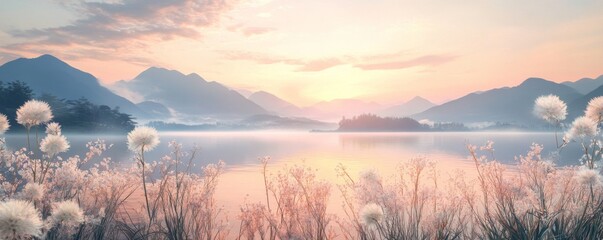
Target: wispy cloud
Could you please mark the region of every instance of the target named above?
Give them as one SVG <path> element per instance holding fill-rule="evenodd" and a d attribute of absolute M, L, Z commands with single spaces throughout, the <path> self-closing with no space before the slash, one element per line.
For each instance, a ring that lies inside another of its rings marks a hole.
<path fill-rule="evenodd" d="M 238 25 L 234 25 L 227 27 L 228 30 L 232 32 L 237 32 L 241 33 L 245 36 L 248 37 L 256 35 L 260 35 L 275 31 L 277 30 L 275 28 L 267 27 L 258 27 L 246 26 L 242 24 L 236 24 Z"/>
<path fill-rule="evenodd" d="M 402 69 L 420 66 L 435 66 L 449 62 L 455 59 L 457 56 L 445 55 L 426 55 L 422 56 L 408 60 L 397 61 L 393 61 L 377 63 L 368 63 L 358 64 L 354 66 L 364 70 L 389 70 Z"/>
<path fill-rule="evenodd" d="M 126 0 L 118 2 L 96 2 L 60 1 L 65 7 L 78 12 L 82 17 L 68 25 L 63 26 L 38 29 L 13 30 L 8 32 L 12 37 L 24 39 L 21 43 L 1 47 L 4 52 L 26 52 L 30 53 L 47 52 L 49 49 L 68 46 L 72 49 L 76 47 L 88 55 L 108 54 L 114 57 L 116 52 L 122 49 L 145 49 L 148 41 L 163 41 L 178 38 L 200 38 L 203 27 L 211 26 L 218 22 L 222 14 L 232 8 L 234 1 L 225 0 Z M 71 54 L 76 57 L 81 54 Z"/>
<path fill-rule="evenodd" d="M 454 60 L 457 56 L 443 54 L 439 55 L 435 54 L 419 56 L 411 59 L 401 60 L 399 59 L 406 57 L 405 52 L 401 51 L 396 53 L 379 54 L 353 57 L 352 56 L 330 57 L 315 59 L 309 59 L 291 58 L 251 52 L 241 51 L 228 51 L 223 53 L 227 59 L 234 60 L 240 60 L 251 61 L 260 64 L 284 64 L 298 67 L 295 70 L 299 72 L 316 72 L 325 70 L 337 66 L 347 64 L 351 64 L 355 67 L 365 70 L 394 70 L 420 66 L 437 66 Z"/>
<path fill-rule="evenodd" d="M 296 67 L 295 71 L 302 72 L 316 72 L 340 65 L 346 64 L 346 62 L 340 58 L 332 57 L 333 58 L 312 59 L 308 60 L 299 58 L 290 58 L 259 53 L 250 52 L 242 51 L 226 51 L 221 53 L 223 53 L 227 59 L 234 60 L 240 60 L 251 61 L 260 64 L 282 64 L 291 65 Z"/>

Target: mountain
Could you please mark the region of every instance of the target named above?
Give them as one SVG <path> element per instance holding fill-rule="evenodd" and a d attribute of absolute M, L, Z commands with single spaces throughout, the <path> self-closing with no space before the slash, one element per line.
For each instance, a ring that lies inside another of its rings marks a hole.
<path fill-rule="evenodd" d="M 149 117 L 149 115 L 140 109 L 134 104 L 128 100 L 115 94 L 105 87 L 101 86 L 97 78 L 90 74 L 77 69 L 51 55 L 43 55 L 36 58 L 29 59 L 25 58 L 20 58 L 6 63 L 0 66 L 0 81 L 4 82 L 21 81 L 27 84 L 38 97 L 43 93 L 48 93 L 60 98 L 71 100 L 82 98 L 88 99 L 92 103 L 112 107 L 119 107 L 122 112 L 134 115 L 139 118 Z"/>
<path fill-rule="evenodd" d="M 151 101 L 146 101 L 135 104 L 138 108 L 146 112 L 151 113 L 159 117 L 163 118 L 167 118 L 171 117 L 171 113 L 169 109 L 163 105 L 159 103 Z"/>
<path fill-rule="evenodd" d="M 576 99 L 568 104 L 568 119 L 572 120 L 576 118 L 577 117 L 584 115 L 584 112 L 590 100 L 596 97 L 603 96 L 603 86 L 601 86 L 581 97 Z"/>
<path fill-rule="evenodd" d="M 263 91 L 259 91 L 249 95 L 248 99 L 257 104 L 268 111 L 279 115 L 288 116 L 292 116 L 301 115 L 301 109 L 298 107 L 270 93 Z"/>
<path fill-rule="evenodd" d="M 412 99 L 402 104 L 394 106 L 388 108 L 378 112 L 377 115 L 381 116 L 390 117 L 403 117 L 410 116 L 414 114 L 422 112 L 437 105 L 424 98 L 417 96 Z"/>
<path fill-rule="evenodd" d="M 137 96 L 146 101 L 152 101 L 160 104 L 181 114 L 212 117 L 241 117 L 266 113 L 266 110 L 247 99 L 237 92 L 226 87 L 216 82 L 208 82 L 200 76 L 194 73 L 186 75 L 174 70 L 169 70 L 162 68 L 151 67 L 141 73 L 133 79 L 128 81 L 123 80 L 116 83 L 111 87 L 120 92 L 127 92 Z"/>
<path fill-rule="evenodd" d="M 330 101 L 323 101 L 302 109 L 306 116 L 306 117 L 328 121 L 339 121 L 343 117 L 351 117 L 367 113 L 375 113 L 383 109 L 383 106 L 377 103 L 373 102 L 366 102 L 361 100 L 353 99 L 337 99 Z"/>
<path fill-rule="evenodd" d="M 603 75 L 602 75 L 595 79 L 589 78 L 583 78 L 574 82 L 563 82 L 562 84 L 569 86 L 573 88 L 577 91 L 582 94 L 587 94 L 594 90 L 595 89 L 603 85 Z"/>
<path fill-rule="evenodd" d="M 413 115 L 414 119 L 429 119 L 433 121 L 474 123 L 477 122 L 504 122 L 520 124 L 538 124 L 537 119 L 533 114 L 533 104 L 536 98 L 542 95 L 554 94 L 557 95 L 566 102 L 570 102 L 583 96 L 572 88 L 565 85 L 538 78 L 529 78 L 519 85 L 514 87 L 507 87 L 486 91 L 479 94 L 473 93 L 438 106 L 433 107 L 423 112 Z"/>

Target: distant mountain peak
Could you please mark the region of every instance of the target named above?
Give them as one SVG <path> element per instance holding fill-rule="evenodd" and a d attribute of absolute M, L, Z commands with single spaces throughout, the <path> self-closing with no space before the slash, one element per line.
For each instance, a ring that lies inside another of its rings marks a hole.
<path fill-rule="evenodd" d="M 429 103 L 433 104 L 432 102 L 420 96 L 416 96 L 414 97 L 406 103 Z"/>
<path fill-rule="evenodd" d="M 542 78 L 531 77 L 523 81 L 519 86 L 534 86 L 546 84 L 548 85 L 551 84 L 557 84 L 553 82 L 546 80 Z"/>
<path fill-rule="evenodd" d="M 62 61 L 56 57 L 50 54 L 44 54 L 39 56 L 36 58 L 32 58 L 35 59 L 45 59 L 58 61 L 62 62 L 64 61 Z"/>
<path fill-rule="evenodd" d="M 67 67 L 74 68 L 70 66 L 70 65 L 56 57 L 52 55 L 48 54 L 44 54 L 34 58 L 19 58 L 15 60 L 11 61 L 16 63 L 23 62 L 27 62 L 32 63 L 41 64 L 54 67 L 60 66 L 63 67 Z"/>
<path fill-rule="evenodd" d="M 171 74 L 180 76 L 184 76 L 185 75 L 180 72 L 175 70 L 165 69 L 167 68 L 158 67 L 152 66 L 154 67 L 150 67 L 139 74 L 136 78 L 147 76 L 151 76 L 161 74 L 161 75 L 166 74 Z"/>

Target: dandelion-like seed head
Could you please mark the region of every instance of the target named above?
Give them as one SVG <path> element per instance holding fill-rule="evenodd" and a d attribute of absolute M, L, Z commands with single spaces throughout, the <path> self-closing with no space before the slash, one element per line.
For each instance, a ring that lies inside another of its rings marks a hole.
<path fill-rule="evenodd" d="M 157 131 L 153 128 L 149 127 L 142 127 L 137 127 L 129 133 L 127 137 L 128 141 L 128 147 L 131 151 L 138 152 L 142 150 L 149 151 L 156 147 L 160 143 Z"/>
<path fill-rule="evenodd" d="M 360 212 L 360 216 L 363 224 L 370 226 L 376 225 L 383 219 L 384 215 L 383 209 L 377 204 L 373 203 L 369 203 L 362 208 Z"/>
<path fill-rule="evenodd" d="M 67 226 L 72 227 L 76 226 L 84 222 L 84 216 L 83 211 L 76 202 L 72 201 L 65 201 L 56 203 L 52 211 L 51 216 L 51 223 L 56 226 L 57 225 Z"/>
<path fill-rule="evenodd" d="M 590 169 L 584 168 L 576 172 L 576 179 L 577 179 L 579 183 L 589 186 L 594 186 L 599 185 L 602 183 L 601 176 L 597 170 L 593 169 Z"/>
<path fill-rule="evenodd" d="M 61 128 L 60 124 L 59 124 L 55 122 L 51 122 L 46 125 L 46 133 L 50 135 L 61 135 Z"/>
<path fill-rule="evenodd" d="M 53 117 L 52 112 L 49 105 L 45 102 L 36 100 L 29 100 L 17 110 L 17 122 L 22 125 L 28 128 L 42 124 L 50 121 Z"/>
<path fill-rule="evenodd" d="M 9 128 L 10 126 L 9 122 L 7 118 L 4 114 L 0 114 L 0 134 L 4 134 Z"/>
<path fill-rule="evenodd" d="M 59 153 L 66 152 L 70 147 L 69 143 L 64 136 L 60 135 L 48 135 L 41 141 L 40 146 L 40 150 L 50 156 L 54 156 Z"/>
<path fill-rule="evenodd" d="M 598 124 L 602 122 L 603 120 L 603 96 L 599 96 L 594 98 L 590 100 L 585 111 L 585 116 L 589 118 Z"/>
<path fill-rule="evenodd" d="M 565 120 L 567 113 L 567 106 L 558 96 L 552 95 L 542 96 L 538 97 L 535 101 L 534 110 L 534 114 L 538 117 L 550 123 L 554 124 L 559 122 Z"/>
<path fill-rule="evenodd" d="M 31 182 L 26 184 L 21 193 L 21 195 L 24 199 L 33 201 L 37 201 L 42 199 L 44 195 L 45 191 L 45 189 L 44 185 L 37 183 Z"/>
<path fill-rule="evenodd" d="M 567 132 L 565 137 L 568 139 L 573 139 L 578 138 L 583 139 L 589 137 L 593 137 L 596 135 L 597 131 L 597 123 L 587 117 L 583 116 L 575 119 L 569 131 Z"/>
<path fill-rule="evenodd" d="M 27 239 L 31 237 L 39 237 L 42 235 L 41 228 L 43 227 L 43 223 L 38 212 L 36 210 L 31 202 L 19 200 L 8 200 L 8 201 L 0 203 L 0 239 Z"/>

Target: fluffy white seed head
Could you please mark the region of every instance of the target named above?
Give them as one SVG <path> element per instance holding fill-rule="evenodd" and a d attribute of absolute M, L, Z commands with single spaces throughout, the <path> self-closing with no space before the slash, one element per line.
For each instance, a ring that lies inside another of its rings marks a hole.
<path fill-rule="evenodd" d="M 31 202 L 19 200 L 8 200 L 8 201 L 0 203 L 0 239 L 28 239 L 32 237 L 39 237 L 42 235 L 41 228 L 43 227 L 43 223 L 38 212 L 36 210 Z"/>
<path fill-rule="evenodd" d="M 369 203 L 362 208 L 360 212 L 360 215 L 362 223 L 368 226 L 376 225 L 383 219 L 384 213 L 382 207 L 377 204 L 373 203 Z"/>
<path fill-rule="evenodd" d="M 153 128 L 149 127 L 146 127 L 137 127 L 129 133 L 127 137 L 128 143 L 128 147 L 131 151 L 140 152 L 143 148 L 145 152 L 146 151 L 150 151 L 160 143 L 157 131 Z"/>
<path fill-rule="evenodd" d="M 0 114 L 0 134 L 4 134 L 10 127 L 10 126 L 9 122 L 7 118 L 4 114 Z"/>
<path fill-rule="evenodd" d="M 578 182 L 587 186 L 596 186 L 601 184 L 602 183 L 601 176 L 598 170 L 584 168 L 576 172 L 576 178 Z"/>
<path fill-rule="evenodd" d="M 22 125 L 28 128 L 34 126 L 48 122 L 53 118 L 52 112 L 49 105 L 45 102 L 36 100 L 29 100 L 17 110 L 17 122 Z"/>
<path fill-rule="evenodd" d="M 84 222 L 84 215 L 82 210 L 76 202 L 72 201 L 65 201 L 59 202 L 54 204 L 54 207 L 51 213 L 51 222 L 53 226 L 60 225 L 64 226 L 73 227 L 78 225 Z"/>
<path fill-rule="evenodd" d="M 542 96 L 538 97 L 535 101 L 534 110 L 534 114 L 538 117 L 550 123 L 555 124 L 566 119 L 567 113 L 567 107 L 565 103 L 558 96 L 552 95 L 548 95 L 546 96 Z"/>
<path fill-rule="evenodd" d="M 583 116 L 575 119 L 571 127 L 566 134 L 566 138 L 569 139 L 582 139 L 586 138 L 593 137 L 596 135 L 597 131 L 597 123 L 587 117 Z"/>
<path fill-rule="evenodd" d="M 70 147 L 69 143 L 64 136 L 60 135 L 48 135 L 41 141 L 40 146 L 40 150 L 50 156 L 54 156 L 59 153 L 66 152 Z"/>
<path fill-rule="evenodd" d="M 603 120 L 603 96 L 599 96 L 594 98 L 590 100 L 585 111 L 585 116 L 589 118 L 598 124 L 602 122 Z"/>
<path fill-rule="evenodd" d="M 61 128 L 60 124 L 59 124 L 55 122 L 51 122 L 46 125 L 46 133 L 50 135 L 61 135 Z"/>
<path fill-rule="evenodd" d="M 21 197 L 27 200 L 36 201 L 40 200 L 44 197 L 45 190 L 44 186 L 38 183 L 31 182 L 26 184 L 21 193 Z"/>

